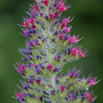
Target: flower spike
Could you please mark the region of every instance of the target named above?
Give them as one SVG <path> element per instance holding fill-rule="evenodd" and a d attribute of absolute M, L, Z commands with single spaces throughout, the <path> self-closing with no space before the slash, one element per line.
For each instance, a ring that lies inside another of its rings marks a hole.
<path fill-rule="evenodd" d="M 67 6 L 66 0 L 35 0 L 35 4 L 31 5 L 30 12 L 26 12 L 29 16 L 30 17 L 23 18 L 22 25 L 22 35 L 28 39 L 25 43 L 26 43 L 26 47 L 18 50 L 22 55 L 23 53 L 23 63 L 19 62 L 14 65 L 15 69 L 21 74 L 26 81 L 27 82 L 24 82 L 20 81 L 23 87 L 17 86 L 20 90 L 20 92 L 16 92 L 16 96 L 15 98 L 22 103 L 92 103 L 96 98 L 93 93 L 88 92 L 89 88 L 90 87 L 96 85 L 98 82 L 95 77 L 88 77 L 87 79 L 78 77 L 82 74 L 80 70 L 76 70 L 76 68 L 72 69 L 72 70 L 65 68 L 65 64 L 68 63 L 75 61 L 82 57 L 86 57 L 88 52 L 86 49 L 82 50 L 82 46 L 78 46 L 79 42 L 82 38 L 79 39 L 79 35 L 74 35 L 70 34 L 72 26 L 70 26 L 71 21 L 72 22 L 73 18 L 70 18 L 70 16 L 67 18 L 62 19 L 61 14 L 72 6 Z M 67 74 L 63 73 L 62 75 L 62 69 L 67 70 Z M 58 73 L 60 73 L 61 72 L 61 76 L 59 78 Z"/>

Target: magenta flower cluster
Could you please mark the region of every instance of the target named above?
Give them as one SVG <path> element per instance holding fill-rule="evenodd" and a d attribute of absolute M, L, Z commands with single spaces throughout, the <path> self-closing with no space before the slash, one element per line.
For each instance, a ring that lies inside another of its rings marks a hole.
<path fill-rule="evenodd" d="M 62 0 L 35 0 L 35 4 L 31 5 L 30 12 L 26 12 L 30 16 L 28 17 L 23 18 L 22 27 L 23 32 L 22 34 L 23 36 L 28 38 L 29 39 L 25 42 L 26 44 L 26 48 L 24 48 L 20 49 L 20 52 L 24 55 L 23 62 L 25 62 L 25 64 L 20 62 L 16 64 L 15 69 L 22 75 L 25 80 L 21 82 L 22 86 L 22 87 L 18 86 L 20 90 L 20 92 L 16 92 L 16 99 L 20 101 L 22 103 L 92 103 L 96 98 L 93 94 L 88 91 L 90 87 L 98 83 L 95 78 L 89 76 L 86 80 L 83 76 L 83 78 L 78 78 L 81 73 L 81 71 L 80 70 L 76 70 L 76 68 L 72 69 L 73 70 L 68 69 L 66 74 L 62 74 L 61 77 L 58 77 L 58 73 L 59 73 L 64 69 L 64 65 L 72 61 L 78 60 L 79 58 L 87 56 L 87 54 L 88 50 L 84 49 L 84 51 L 81 46 L 78 45 L 78 43 L 82 38 L 79 39 L 79 34 L 78 36 L 74 35 L 70 35 L 70 32 L 72 27 L 69 23 L 74 19 L 72 18 L 71 20 L 70 16 L 66 18 L 61 17 L 62 12 L 66 11 L 72 6 L 67 6 L 65 2 Z"/>

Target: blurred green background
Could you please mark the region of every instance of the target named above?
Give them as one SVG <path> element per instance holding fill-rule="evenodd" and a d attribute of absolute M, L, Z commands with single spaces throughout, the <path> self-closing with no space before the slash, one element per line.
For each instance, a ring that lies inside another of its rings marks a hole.
<path fill-rule="evenodd" d="M 95 95 L 97 95 L 97 99 L 92 103 L 103 103 L 103 79 L 102 81 L 103 75 L 103 62 L 102 64 L 103 58 L 103 28 L 103 1 L 101 0 L 67 0 L 67 3 L 72 5 L 72 8 L 71 8 L 62 14 L 66 17 L 70 16 L 73 17 L 74 15 L 74 20 L 70 23 L 73 27 L 71 31 L 71 35 L 72 34 L 80 35 L 80 37 L 85 37 L 78 43 L 84 46 L 82 47 L 84 48 L 88 48 L 91 55 L 84 58 L 79 59 L 79 60 L 72 63 L 66 64 L 64 73 L 68 67 L 72 69 L 75 65 L 78 70 L 80 67 L 83 72 L 82 77 L 84 74 L 86 78 L 87 77 L 91 74 L 98 77 L 98 81 L 100 79 L 101 81 L 96 85 L 90 88 L 90 91 L 94 90 Z M 16 84 L 20 84 L 19 80 L 21 80 L 22 76 L 18 74 L 16 70 L 14 69 L 13 65 L 16 62 L 20 61 L 22 56 L 18 51 L 19 50 L 16 49 L 25 47 L 25 45 L 24 41 L 27 39 L 23 37 L 23 36 L 18 33 L 21 32 L 21 28 L 15 24 L 21 24 L 22 18 L 23 17 L 27 16 L 26 11 L 29 11 L 29 4 L 33 4 L 34 0 L 0 0 L 0 103 L 20 103 L 11 97 L 12 96 L 14 95 L 14 90 L 18 90 L 18 88 L 14 85 Z"/>

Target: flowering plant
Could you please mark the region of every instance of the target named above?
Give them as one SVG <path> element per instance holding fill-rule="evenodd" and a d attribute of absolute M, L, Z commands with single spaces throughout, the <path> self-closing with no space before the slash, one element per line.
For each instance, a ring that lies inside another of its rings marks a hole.
<path fill-rule="evenodd" d="M 78 46 L 78 43 L 82 38 L 79 39 L 79 34 L 78 36 L 74 35 L 71 36 L 70 33 L 72 26 L 68 25 L 73 19 L 74 18 L 70 19 L 70 17 L 62 19 L 61 15 L 63 11 L 65 11 L 71 7 L 72 6 L 67 6 L 63 0 L 35 0 L 36 4 L 38 5 L 32 4 L 29 12 L 26 13 L 30 16 L 22 19 L 24 19 L 22 23 L 23 29 L 23 36 L 27 37 L 28 39 L 26 42 L 26 48 L 20 49 L 20 52 L 26 57 L 22 60 L 26 63 L 17 63 L 15 67 L 16 69 L 27 81 L 23 82 L 21 82 L 23 87 L 18 86 L 21 91 L 22 92 L 16 92 L 16 99 L 20 101 L 22 103 L 91 103 L 97 98 L 95 97 L 94 97 L 93 93 L 88 92 L 89 87 L 90 87 L 98 83 L 95 78 L 89 76 L 86 80 L 83 76 L 83 78 L 78 78 L 82 71 L 74 69 L 70 70 L 65 74 L 62 74 L 61 77 L 58 77 L 58 73 L 60 73 L 63 69 L 65 64 L 79 59 L 79 58 L 87 56 L 86 53 L 87 55 L 88 50 L 83 50 L 81 46 Z"/>

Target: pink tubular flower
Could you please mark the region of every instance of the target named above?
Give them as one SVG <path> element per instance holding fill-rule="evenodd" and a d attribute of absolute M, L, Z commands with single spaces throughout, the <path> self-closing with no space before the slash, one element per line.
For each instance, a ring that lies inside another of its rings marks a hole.
<path fill-rule="evenodd" d="M 95 98 L 93 93 L 90 93 L 86 92 L 85 95 L 86 99 L 87 97 L 89 102 L 93 102 L 96 98 L 96 96 Z"/>
<path fill-rule="evenodd" d="M 34 18 L 31 18 L 28 20 L 30 24 L 34 24 L 35 20 Z"/>
<path fill-rule="evenodd" d="M 23 23 L 23 26 L 24 28 L 28 26 L 28 24 L 25 20 Z"/>
<path fill-rule="evenodd" d="M 73 49 L 72 54 L 74 55 L 78 55 L 79 51 L 78 53 L 78 48 L 77 50 L 74 46 Z"/>
<path fill-rule="evenodd" d="M 80 57 L 84 57 L 89 55 L 86 55 L 88 51 L 87 49 L 86 51 L 82 52 L 81 50 L 79 56 Z"/>
<path fill-rule="evenodd" d="M 47 68 L 50 72 L 53 67 L 53 64 L 48 64 Z"/>
<path fill-rule="evenodd" d="M 35 80 L 36 84 L 40 84 L 41 80 L 40 76 L 39 78 Z"/>
<path fill-rule="evenodd" d="M 85 57 L 84 53 L 82 53 L 81 50 L 79 56 L 81 57 Z"/>
<path fill-rule="evenodd" d="M 26 68 L 24 64 L 21 65 L 21 63 L 17 63 L 17 67 L 18 66 L 17 68 L 14 64 L 15 69 L 20 73 Z"/>
<path fill-rule="evenodd" d="M 64 19 L 64 23 L 66 24 L 71 22 L 73 19 L 73 17 L 70 21 L 69 18 L 70 20 L 70 15 L 67 20 L 67 18 Z"/>
<path fill-rule="evenodd" d="M 30 46 L 34 46 L 33 41 L 31 41 L 27 44 Z"/>
<path fill-rule="evenodd" d="M 67 11 L 65 10 L 67 9 L 64 5 L 64 4 L 59 1 L 59 12 Z"/>
<path fill-rule="evenodd" d="M 52 14 L 54 13 L 50 13 L 49 15 L 50 19 L 52 19 L 58 17 L 58 14 L 56 13 Z"/>
<path fill-rule="evenodd" d="M 62 27 L 67 27 L 67 24 L 63 22 L 62 21 L 61 27 L 64 28 Z"/>
<path fill-rule="evenodd" d="M 59 1 L 59 6 L 61 6 L 61 7 L 65 5 L 61 2 L 63 1 Z"/>
<path fill-rule="evenodd" d="M 32 29 L 36 29 L 37 28 L 36 25 L 33 25 L 29 28 Z"/>
<path fill-rule="evenodd" d="M 22 92 L 18 93 L 17 92 L 17 97 L 21 97 L 20 98 L 22 97 Z"/>
<path fill-rule="evenodd" d="M 64 27 L 63 30 L 67 32 L 70 32 L 70 28 Z"/>
<path fill-rule="evenodd" d="M 74 36 L 69 38 L 68 43 L 79 43 L 77 42 L 81 40 L 76 40 L 80 37 L 79 36 L 75 37 L 75 34 Z"/>
<path fill-rule="evenodd" d="M 91 78 L 91 77 L 87 79 L 87 83 L 91 84 L 89 85 L 91 86 L 95 85 L 99 82 L 97 81 L 96 83 L 96 79 L 98 78 Z"/>
<path fill-rule="evenodd" d="M 25 65 L 24 64 L 20 66 L 22 67 L 19 68 L 19 72 L 21 72 L 24 68 L 25 70 Z"/>
<path fill-rule="evenodd" d="M 58 13 L 56 11 L 54 14 L 54 18 L 58 17 Z"/>
<path fill-rule="evenodd" d="M 57 80 L 57 76 L 55 76 L 54 79 Z"/>
<path fill-rule="evenodd" d="M 47 6 L 49 2 L 48 0 L 43 0 L 45 1 L 41 2 Z"/>
<path fill-rule="evenodd" d="M 33 67 L 35 67 L 35 65 L 33 64 L 30 65 Z"/>
<path fill-rule="evenodd" d="M 65 10 L 68 9 L 64 6 L 61 6 L 60 8 L 59 6 L 59 12 L 67 11 Z"/>
<path fill-rule="evenodd" d="M 90 98 L 91 96 L 87 91 L 85 94 L 86 98 Z"/>
<path fill-rule="evenodd" d="M 66 89 L 66 86 L 65 85 L 61 85 L 60 88 L 62 92 Z"/>
<path fill-rule="evenodd" d="M 60 34 L 59 37 L 60 40 L 62 40 L 63 36 L 63 34 Z"/>
<path fill-rule="evenodd" d="M 89 102 L 92 102 L 94 99 L 95 98 L 89 98 Z"/>
<path fill-rule="evenodd" d="M 97 83 L 93 81 L 91 82 L 90 83 L 91 87 L 92 86 L 98 83 L 97 81 Z"/>
<path fill-rule="evenodd" d="M 37 11 L 39 10 L 38 6 L 36 5 L 35 4 L 33 9 Z"/>
<path fill-rule="evenodd" d="M 81 50 L 79 56 L 81 57 L 85 57 L 84 53 L 82 53 Z"/>
<path fill-rule="evenodd" d="M 66 17 L 64 20 L 65 25 L 66 23 L 67 25 L 69 21 Z"/>
<path fill-rule="evenodd" d="M 88 51 L 89 50 L 84 49 L 84 50 L 81 49 L 83 48 L 79 46 L 75 47 L 77 48 L 79 53 L 78 52 L 78 57 L 84 57 L 89 55 L 90 54 L 86 55 Z M 82 39 L 76 40 L 75 38 L 75 41 L 80 41 Z"/>
<path fill-rule="evenodd" d="M 37 2 L 37 0 L 34 1 Z"/>
<path fill-rule="evenodd" d="M 54 18 L 54 14 L 52 12 L 50 15 L 49 13 L 50 19 L 53 19 Z"/>
<path fill-rule="evenodd" d="M 67 6 L 63 4 L 65 3 L 62 3 L 63 0 L 62 0 L 58 2 L 60 3 L 58 4 L 59 6 L 59 12 L 61 12 L 65 11 L 69 8 L 71 7 L 65 7 Z"/>

